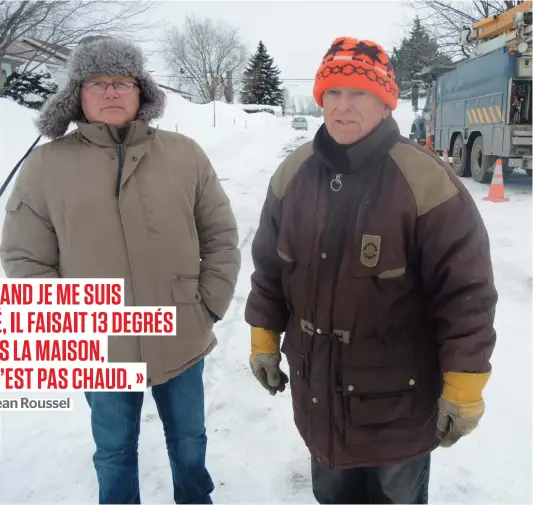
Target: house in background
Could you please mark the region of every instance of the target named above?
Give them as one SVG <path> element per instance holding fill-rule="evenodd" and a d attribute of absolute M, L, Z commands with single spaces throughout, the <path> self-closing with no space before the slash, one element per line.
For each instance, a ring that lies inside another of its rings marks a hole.
<path fill-rule="evenodd" d="M 180 95 L 187 100 L 191 102 L 195 102 L 195 97 L 196 96 L 191 93 L 181 90 L 168 86 L 163 85 L 159 83 L 158 83 L 160 87 L 166 90 L 174 92 Z"/>
<path fill-rule="evenodd" d="M 60 88 L 67 82 L 67 61 L 71 53 L 71 49 L 57 44 L 50 43 L 27 37 L 21 37 L 12 43 L 8 48 L 5 55 L 0 62 L 1 73 L 0 74 L 0 89 L 2 88 L 7 78 L 14 72 L 22 71 L 26 69 L 30 70 L 36 66 L 36 72 L 44 70 L 48 70 L 57 84 Z M 194 102 L 196 97 L 193 93 L 166 86 L 159 84 L 163 88 L 178 93 L 184 98 L 189 101 Z"/>
<path fill-rule="evenodd" d="M 66 63 L 72 49 L 60 45 L 42 41 L 29 37 L 22 37 L 11 43 L 0 63 L 0 88 L 2 88 L 6 79 L 14 72 L 19 72 L 26 69 L 31 71 L 35 67 L 36 72 L 44 70 L 49 71 L 56 83 L 61 87 L 66 81 Z"/>

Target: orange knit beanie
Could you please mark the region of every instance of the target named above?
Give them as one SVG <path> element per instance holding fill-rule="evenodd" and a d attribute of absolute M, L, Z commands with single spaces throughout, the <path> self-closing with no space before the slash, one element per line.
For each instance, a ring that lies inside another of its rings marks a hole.
<path fill-rule="evenodd" d="M 313 94 L 318 105 L 323 108 L 322 94 L 327 89 L 337 87 L 353 87 L 374 94 L 393 110 L 397 107 L 398 88 L 395 82 L 394 70 L 386 53 L 381 46 L 371 41 L 344 37 L 336 39 L 323 58 L 322 63 L 316 74 Z"/>

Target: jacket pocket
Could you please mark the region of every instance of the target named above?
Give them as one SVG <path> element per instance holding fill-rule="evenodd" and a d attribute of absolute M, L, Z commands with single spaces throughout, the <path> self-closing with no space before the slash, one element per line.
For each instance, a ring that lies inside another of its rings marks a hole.
<path fill-rule="evenodd" d="M 308 412 L 308 370 L 305 356 L 292 345 L 288 341 L 286 336 L 282 343 L 281 351 L 286 357 L 289 369 L 290 387 L 294 411 Z"/>
<path fill-rule="evenodd" d="M 410 364 L 385 367 L 345 368 L 342 372 L 342 392 L 345 408 L 345 437 L 347 442 L 361 441 L 361 434 L 368 429 L 380 434 L 380 437 L 387 437 L 388 432 L 395 423 L 405 421 L 414 415 L 415 398 L 418 387 L 418 378 L 415 366 Z"/>
<path fill-rule="evenodd" d="M 407 273 L 407 265 L 405 261 L 396 261 L 382 262 L 372 267 L 368 267 L 361 263 L 358 257 L 354 257 L 351 263 L 351 276 L 357 278 L 366 278 L 370 277 L 382 283 L 392 283 L 400 281 L 404 279 Z"/>
<path fill-rule="evenodd" d="M 185 274 L 183 275 L 178 275 L 172 284 L 172 293 L 176 308 L 176 322 L 178 334 L 180 330 L 185 334 L 199 337 L 212 329 L 214 322 L 206 307 L 203 302 L 199 287 L 199 274 Z"/>
<path fill-rule="evenodd" d="M 405 305 L 413 295 L 413 288 L 416 281 L 416 274 L 409 263 L 407 254 L 394 238 L 376 236 L 363 234 L 359 234 L 352 244 L 351 255 L 349 262 L 349 273 L 343 281 L 346 290 L 355 293 L 356 305 L 353 321 L 358 325 L 359 333 L 377 336 L 382 335 L 389 330 L 402 315 Z"/>
<path fill-rule="evenodd" d="M 276 251 L 280 264 L 281 281 L 284 298 L 290 313 L 294 315 L 294 307 L 292 303 L 292 289 L 293 279 L 296 267 L 296 261 L 289 248 L 278 240 Z"/>
<path fill-rule="evenodd" d="M 173 297 L 174 301 L 179 304 L 189 304 L 200 303 L 202 299 L 199 289 L 199 275 L 195 274 L 186 274 L 182 275 L 178 275 L 172 285 Z"/>
<path fill-rule="evenodd" d="M 352 255 L 350 263 L 350 272 L 353 277 L 359 278 L 372 277 L 375 279 L 383 281 L 387 280 L 391 281 L 400 280 L 405 276 L 407 269 L 407 262 L 405 253 L 401 248 L 395 247 L 394 238 L 387 236 L 383 238 L 379 235 L 361 234 L 357 234 L 354 239 L 353 246 Z"/>

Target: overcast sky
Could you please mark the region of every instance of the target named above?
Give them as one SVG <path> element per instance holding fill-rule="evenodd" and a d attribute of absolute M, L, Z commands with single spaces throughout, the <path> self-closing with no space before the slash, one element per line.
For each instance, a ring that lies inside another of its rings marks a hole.
<path fill-rule="evenodd" d="M 359 0 L 345 1 L 312 1 L 308 0 L 280 1 L 259 1 L 253 0 L 239 1 L 203 0 L 185 1 L 160 1 L 152 16 L 164 17 L 169 26 L 182 26 L 186 15 L 190 14 L 222 21 L 238 28 L 242 39 L 252 54 L 261 39 L 281 72 L 281 76 L 292 95 L 312 95 L 313 78 L 322 58 L 335 38 L 343 36 L 374 40 L 379 43 L 388 51 L 398 44 L 406 30 L 406 25 L 415 12 L 400 1 Z M 164 76 L 169 74 L 160 60 L 151 53 L 150 62 L 156 76 Z"/>

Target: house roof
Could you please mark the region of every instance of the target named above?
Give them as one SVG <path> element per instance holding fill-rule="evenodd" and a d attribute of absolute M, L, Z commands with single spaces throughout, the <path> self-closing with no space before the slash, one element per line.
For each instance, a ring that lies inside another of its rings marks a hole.
<path fill-rule="evenodd" d="M 38 63 L 45 63 L 51 65 L 56 65 L 61 66 L 65 64 L 72 50 L 60 45 L 35 39 L 28 37 L 21 37 L 10 44 L 5 52 L 4 60 L 8 60 L 18 62 L 30 61 Z"/>
<path fill-rule="evenodd" d="M 161 88 L 169 90 L 175 92 L 184 96 L 194 97 L 195 95 L 191 93 L 174 88 L 158 83 L 158 84 Z"/>

